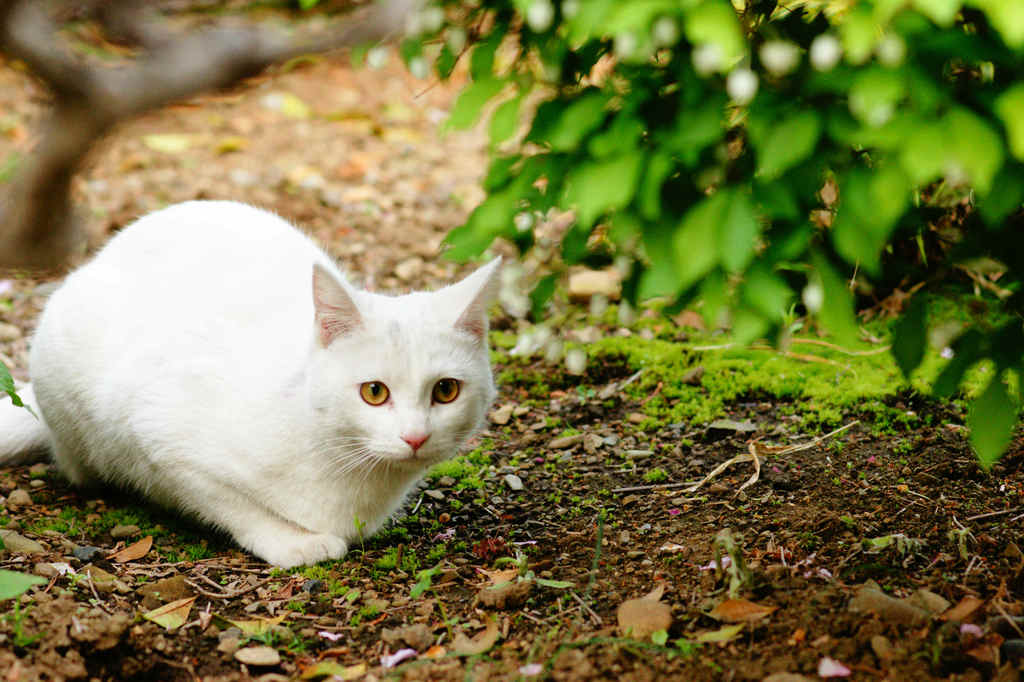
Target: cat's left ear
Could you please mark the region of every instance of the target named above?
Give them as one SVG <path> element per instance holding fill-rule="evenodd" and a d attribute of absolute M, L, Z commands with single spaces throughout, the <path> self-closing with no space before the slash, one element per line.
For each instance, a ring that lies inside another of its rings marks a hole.
<path fill-rule="evenodd" d="M 500 286 L 500 274 L 501 257 L 499 256 L 452 287 L 453 291 L 458 291 L 460 300 L 467 302 L 455 324 L 456 329 L 467 332 L 480 341 L 484 341 L 488 328 L 488 309 L 498 293 Z"/>
<path fill-rule="evenodd" d="M 352 331 L 361 325 L 362 317 L 349 291 L 334 275 L 318 263 L 313 266 L 312 287 L 317 337 L 321 346 L 325 348 L 336 338 Z"/>

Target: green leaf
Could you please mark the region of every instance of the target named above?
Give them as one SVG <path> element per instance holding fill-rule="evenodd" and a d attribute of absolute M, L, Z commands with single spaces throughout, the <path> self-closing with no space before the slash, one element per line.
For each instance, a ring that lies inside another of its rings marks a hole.
<path fill-rule="evenodd" d="M 978 202 L 978 208 L 981 214 L 990 227 L 998 227 L 1007 216 L 1024 204 L 1024 168 L 1006 163 L 994 179 L 991 190 L 984 200 Z"/>
<path fill-rule="evenodd" d="M 764 263 L 757 263 L 745 276 L 745 280 L 742 287 L 742 299 L 767 320 L 778 322 L 782 320 L 794 295 L 793 290 L 782 277 L 771 271 Z"/>
<path fill-rule="evenodd" d="M 947 135 L 946 145 L 951 147 L 953 157 L 962 167 L 970 179 L 974 188 L 983 196 L 988 194 L 995 176 L 1002 164 L 1004 156 L 1002 139 L 985 120 L 965 108 L 958 108 L 949 112 L 945 120 Z"/>
<path fill-rule="evenodd" d="M 301 10 L 308 10 L 313 8 L 318 4 L 320 0 L 298 0 L 298 4 Z"/>
<path fill-rule="evenodd" d="M 688 40 L 697 45 L 710 43 L 718 46 L 721 56 L 721 70 L 727 70 L 746 51 L 746 43 L 735 11 L 730 3 L 723 0 L 707 0 L 688 9 L 685 24 L 685 33 Z"/>
<path fill-rule="evenodd" d="M 896 112 L 898 105 L 905 95 L 906 85 L 902 72 L 884 68 L 872 68 L 859 75 L 849 90 L 849 106 L 852 113 L 864 124 L 876 128 L 888 122 Z"/>
<path fill-rule="evenodd" d="M 1005 41 L 1011 48 L 1018 49 L 1024 46 L 1024 4 L 1006 0 L 974 0 L 973 4 L 983 9 L 986 13 L 991 23 L 1002 36 Z"/>
<path fill-rule="evenodd" d="M 947 398 L 955 392 L 968 368 L 981 358 L 985 342 L 984 336 L 977 329 L 971 329 L 958 338 L 953 345 L 954 356 L 942 370 L 932 386 L 932 394 L 940 398 Z"/>
<path fill-rule="evenodd" d="M 668 640 L 668 634 L 666 630 L 662 629 L 651 633 L 650 637 L 652 642 L 660 646 L 665 646 Z"/>
<path fill-rule="evenodd" d="M 923 296 L 917 296 L 912 301 L 909 307 L 892 327 L 893 335 L 892 353 L 896 362 L 904 376 L 909 379 L 910 375 L 920 364 L 924 357 L 927 345 L 927 307 Z"/>
<path fill-rule="evenodd" d="M 463 89 L 452 108 L 449 118 L 445 125 L 445 129 L 453 129 L 460 130 L 469 128 L 476 123 L 485 104 L 505 87 L 506 83 L 505 79 L 490 78 L 475 81 Z"/>
<path fill-rule="evenodd" d="M 538 585 L 555 589 L 569 589 L 575 586 L 575 583 L 568 581 L 563 581 L 539 578 L 534 579 Z"/>
<path fill-rule="evenodd" d="M 737 637 L 746 625 L 745 623 L 738 623 L 736 624 L 723 626 L 717 630 L 703 632 L 696 637 L 694 641 L 703 643 L 718 642 L 727 642 Z"/>
<path fill-rule="evenodd" d="M 497 24 L 488 35 L 477 43 L 471 52 L 469 69 L 471 78 L 475 81 L 490 80 L 494 78 L 493 72 L 495 53 L 505 34 L 508 27 L 504 24 Z"/>
<path fill-rule="evenodd" d="M 615 158 L 586 161 L 569 172 L 564 197 L 564 208 L 575 207 L 579 224 L 588 229 L 604 213 L 622 208 L 631 201 L 635 193 L 644 159 L 644 154 L 638 150 Z"/>
<path fill-rule="evenodd" d="M 970 432 L 970 441 L 976 452 L 983 468 L 988 469 L 1002 456 L 1011 440 L 1014 427 L 1017 421 L 1017 404 L 1011 398 L 1001 377 L 1001 373 L 997 372 L 992 378 L 984 392 L 973 401 L 969 408 L 967 422 Z"/>
<path fill-rule="evenodd" d="M 410 592 L 410 597 L 415 599 L 421 596 L 425 591 L 431 587 L 433 578 L 441 572 L 440 566 L 429 569 L 421 570 L 417 575 L 418 582 L 413 587 Z"/>
<path fill-rule="evenodd" d="M 840 199 L 833 228 L 833 239 L 836 251 L 852 264 L 858 262 L 871 274 L 878 274 L 880 266 L 879 256 L 908 199 L 906 180 L 898 169 L 889 169 L 882 167 L 872 173 L 864 169 L 857 169 L 839 179 Z"/>
<path fill-rule="evenodd" d="M 532 290 L 529 295 L 531 306 L 531 318 L 539 322 L 545 318 L 544 311 L 545 306 L 554 294 L 558 278 L 558 274 L 549 274 L 541 279 Z"/>
<path fill-rule="evenodd" d="M 26 407 L 17 392 L 13 378 L 10 374 L 8 369 L 4 363 L 0 361 L 0 390 L 6 393 L 10 398 L 13 405 L 20 407 Z"/>
<path fill-rule="evenodd" d="M 519 121 L 519 109 L 523 96 L 517 96 L 502 103 L 495 111 L 490 121 L 489 128 L 490 143 L 495 146 L 510 138 L 515 134 Z"/>
<path fill-rule="evenodd" d="M 447 80 L 450 76 L 456 65 L 458 57 L 446 43 L 442 48 L 434 64 L 435 70 L 441 80 Z"/>
<path fill-rule="evenodd" d="M 609 96 L 598 91 L 591 90 L 573 101 L 562 111 L 561 115 L 547 132 L 546 142 L 556 151 L 571 151 L 576 149 L 584 138 L 601 124 L 605 115 L 605 108 L 609 100 Z"/>
<path fill-rule="evenodd" d="M 839 24 L 840 36 L 844 52 L 848 61 L 853 64 L 862 64 L 869 59 L 881 32 L 869 6 L 859 4 L 853 8 Z"/>
<path fill-rule="evenodd" d="M 951 26 L 962 4 L 961 0 L 913 0 L 913 7 L 939 25 L 945 27 Z"/>
<path fill-rule="evenodd" d="M 994 109 L 1006 128 L 1009 147 L 1011 154 L 1019 160 L 1024 161 L 1024 83 L 1018 83 L 1004 92 L 995 100 Z"/>
<path fill-rule="evenodd" d="M 589 0 L 585 2 L 580 2 L 578 12 L 568 21 L 569 35 L 569 42 L 575 46 L 579 46 L 591 38 L 601 35 L 608 16 L 617 4 L 615 0 Z"/>
<path fill-rule="evenodd" d="M 567 231 L 562 240 L 562 259 L 568 265 L 574 265 L 580 263 L 587 255 L 587 245 L 591 231 L 591 227 L 585 227 L 580 223 L 576 223 Z"/>
<path fill-rule="evenodd" d="M 824 255 L 816 252 L 811 255 L 812 264 L 822 286 L 824 296 L 822 306 L 817 314 L 823 325 L 841 344 L 850 345 L 858 340 L 858 327 L 854 311 L 853 297 L 843 278 L 835 270 Z"/>
<path fill-rule="evenodd" d="M 664 145 L 678 152 L 687 166 L 694 167 L 698 162 L 702 151 L 723 138 L 725 131 L 723 116 L 725 101 L 722 97 L 711 96 L 701 107 L 682 106 L 680 111 L 672 128 L 672 133 L 664 139 Z"/>
<path fill-rule="evenodd" d="M 666 153 L 655 152 L 650 158 L 644 170 L 644 175 L 638 191 L 638 204 L 641 215 L 650 220 L 660 219 L 662 206 L 661 189 L 664 182 L 675 167 L 672 157 Z"/>
<path fill-rule="evenodd" d="M 728 208 L 728 192 L 719 191 L 715 194 L 700 201 L 689 209 L 675 232 L 673 239 L 673 248 L 676 264 L 677 291 L 686 289 L 694 284 L 717 264 L 719 254 L 717 246 L 716 231 Z"/>
<path fill-rule="evenodd" d="M 47 580 L 37 576 L 29 575 L 7 570 L 0 569 L 0 601 L 17 597 L 29 590 L 32 586 L 46 584 Z"/>
<path fill-rule="evenodd" d="M 740 189 L 722 190 L 727 193 L 725 211 L 718 236 L 719 260 L 727 271 L 736 272 L 743 270 L 750 262 L 753 257 L 760 230 L 754 207 L 746 192 Z"/>
<path fill-rule="evenodd" d="M 766 180 L 771 180 L 779 176 L 787 170 L 810 156 L 814 151 L 821 133 L 822 125 L 818 114 L 810 109 L 800 112 L 781 122 L 771 134 L 765 137 L 758 149 L 758 168 L 757 175 Z"/>

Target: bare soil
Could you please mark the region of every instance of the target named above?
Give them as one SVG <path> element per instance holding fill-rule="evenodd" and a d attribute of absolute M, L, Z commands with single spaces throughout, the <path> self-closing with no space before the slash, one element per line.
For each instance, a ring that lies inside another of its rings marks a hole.
<path fill-rule="evenodd" d="M 930 417 L 912 430 L 861 423 L 804 449 L 784 454 L 764 446 L 811 442 L 780 399 L 746 395 L 728 405 L 729 417 L 755 430 L 690 422 L 644 431 L 635 415 L 644 403 L 620 389 L 637 368 L 610 360 L 591 363 L 581 377 L 545 365 L 513 363 L 520 376 L 542 375 L 552 390 L 540 398 L 527 385 L 503 384 L 498 404 L 513 407 L 476 440 L 486 458 L 471 475 L 426 481 L 395 527 L 357 547 L 344 560 L 294 572 L 275 571 L 209 531 L 110 491 L 77 492 L 46 466 L 0 468 L 1 526 L 41 546 L 0 552 L 0 568 L 43 575 L 49 582 L 0 609 L 0 672 L 5 680 L 272 680 L 339 676 L 343 679 L 800 680 L 833 673 L 857 680 L 1019 680 L 1024 646 L 1024 448 L 1020 442 L 989 472 L 981 471 L 967 445 L 960 411 L 910 395 L 893 396 L 892 407 Z M 439 258 L 441 238 L 478 202 L 487 153 L 483 136 L 437 134 L 457 87 L 412 80 L 395 61 L 383 70 L 353 70 L 343 61 L 319 60 L 267 75 L 232 93 L 202 98 L 128 124 L 100 146 L 75 188 L 96 243 L 142 214 L 172 202 L 197 198 L 230 198 L 267 206 L 314 233 L 363 285 L 388 290 L 436 286 L 458 275 L 458 267 Z M 2 360 L 25 379 L 29 333 L 56 278 L 14 275 L 4 278 Z M 32 124 L 40 115 L 44 93 L 10 64 L 0 67 L 0 159 L 30 153 Z M 760 480 L 740 492 L 753 464 L 740 461 L 693 493 L 685 488 L 731 457 L 748 452 L 756 440 L 762 460 Z M 619 605 L 661 588 L 639 611 L 659 632 L 653 638 L 619 627 Z M 181 622 L 162 625 L 143 617 L 164 604 L 194 597 Z M 151 535 L 154 546 L 134 560 L 110 555 Z M 413 648 L 411 659 L 386 668 L 388 655 Z M 496 575 L 520 555 L 520 574 Z M 723 551 L 721 533 L 728 529 L 737 550 Z M 603 326 L 603 334 L 631 333 Z"/>

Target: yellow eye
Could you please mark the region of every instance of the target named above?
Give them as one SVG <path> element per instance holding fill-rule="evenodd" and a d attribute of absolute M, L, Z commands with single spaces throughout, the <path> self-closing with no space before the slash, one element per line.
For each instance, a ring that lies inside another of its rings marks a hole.
<path fill-rule="evenodd" d="M 432 399 L 437 403 L 449 403 L 453 401 L 458 397 L 460 389 L 460 382 L 452 378 L 443 378 L 436 383 L 432 392 Z"/>
<path fill-rule="evenodd" d="M 368 404 L 374 406 L 379 406 L 385 403 L 389 396 L 389 390 L 386 385 L 378 381 L 371 381 L 360 384 L 360 394 L 363 400 Z"/>

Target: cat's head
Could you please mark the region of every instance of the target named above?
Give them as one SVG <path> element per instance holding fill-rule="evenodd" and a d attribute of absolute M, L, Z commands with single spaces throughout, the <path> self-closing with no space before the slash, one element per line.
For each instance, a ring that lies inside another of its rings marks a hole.
<path fill-rule="evenodd" d="M 313 272 L 314 338 L 309 394 L 323 455 L 336 460 L 335 472 L 359 471 L 385 462 L 400 468 L 421 469 L 453 455 L 482 425 L 495 393 L 487 340 L 487 311 L 497 292 L 500 259 L 495 259 L 458 283 L 435 292 L 420 292 L 394 297 L 358 291 L 318 264 Z"/>

